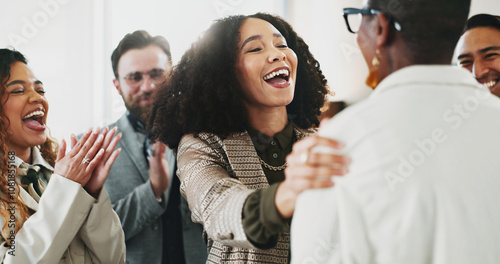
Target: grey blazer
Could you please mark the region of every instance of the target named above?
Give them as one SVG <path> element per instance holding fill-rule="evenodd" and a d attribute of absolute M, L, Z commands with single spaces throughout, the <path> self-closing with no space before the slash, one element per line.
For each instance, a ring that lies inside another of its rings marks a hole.
<path fill-rule="evenodd" d="M 157 201 L 152 190 L 149 179 L 149 167 L 143 151 L 143 138 L 139 138 L 125 114 L 114 124 L 110 125 L 110 128 L 117 126 L 118 132 L 122 132 L 122 137 L 117 147 L 123 149 L 112 167 L 105 185 L 106 190 L 108 191 L 113 208 L 120 218 L 125 235 L 127 251 L 126 256 L 126 263 L 162 263 L 164 223 L 170 224 L 169 220 L 162 220 L 162 215 L 166 211 L 169 197 L 171 184 L 164 194 L 162 203 Z M 191 221 L 184 221 L 191 218 L 182 216 L 183 230 L 189 236 L 184 240 L 196 249 L 189 248 L 185 249 L 187 263 L 204 263 L 206 259 L 206 248 L 202 239 L 202 229 L 200 225 L 195 226 Z M 165 155 L 170 168 L 170 175 L 175 176 L 175 155 L 171 149 L 167 149 Z M 190 251 L 194 251 L 196 258 L 191 257 Z M 182 212 L 186 214 L 191 214 L 184 210 Z M 198 252 L 201 247 L 201 253 Z"/>

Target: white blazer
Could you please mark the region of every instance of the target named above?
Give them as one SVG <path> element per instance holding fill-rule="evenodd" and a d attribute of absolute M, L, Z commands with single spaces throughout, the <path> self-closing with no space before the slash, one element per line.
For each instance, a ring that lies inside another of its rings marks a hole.
<path fill-rule="evenodd" d="M 103 188 L 97 201 L 84 190 L 81 185 L 57 174 L 53 174 L 38 204 L 23 188 L 20 188 L 20 196 L 28 208 L 36 212 L 24 222 L 22 227 L 15 236 L 12 248 L 6 247 L 6 239 L 11 240 L 0 236 L 0 262 L 6 264 L 15 263 L 58 263 L 62 264 L 91 263 L 125 263 L 125 247 L 124 236 L 119 219 L 113 210 L 107 193 Z M 0 217 L 0 226 L 4 225 L 4 219 Z M 19 212 L 15 213 L 19 218 Z"/>

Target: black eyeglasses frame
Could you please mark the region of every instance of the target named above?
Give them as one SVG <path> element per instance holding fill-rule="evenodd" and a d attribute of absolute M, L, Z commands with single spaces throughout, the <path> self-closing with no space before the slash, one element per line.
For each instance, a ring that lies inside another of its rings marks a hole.
<path fill-rule="evenodd" d="M 350 26 L 348 19 L 349 14 L 350 15 L 358 14 L 367 15 L 376 15 L 381 13 L 385 15 L 394 26 L 395 29 L 400 32 L 402 31 L 402 27 L 400 23 L 395 20 L 391 15 L 385 12 L 375 9 L 370 8 L 368 9 L 348 8 L 344 8 L 343 11 L 343 15 L 348 31 L 354 34 L 358 33 L 354 31 L 353 31 Z"/>

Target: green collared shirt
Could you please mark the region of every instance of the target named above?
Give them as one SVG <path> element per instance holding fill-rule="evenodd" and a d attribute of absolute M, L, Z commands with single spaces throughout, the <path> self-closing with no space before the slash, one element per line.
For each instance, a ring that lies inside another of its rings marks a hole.
<path fill-rule="evenodd" d="M 269 188 L 257 190 L 248 197 L 244 205 L 243 212 L 243 227 L 248 238 L 257 247 L 263 249 L 271 248 L 275 246 L 278 239 L 279 233 L 289 231 L 289 227 L 290 219 L 282 219 L 276 208 L 274 200 L 278 184 L 285 180 L 284 170 L 275 171 L 269 169 L 262 165 L 264 173 L 270 185 Z M 266 163 L 271 166 L 276 167 L 282 166 L 286 161 L 286 156 L 291 152 L 293 144 L 296 140 L 293 122 L 290 120 L 283 130 L 272 137 L 270 137 L 252 128 L 247 129 L 259 157 Z"/>

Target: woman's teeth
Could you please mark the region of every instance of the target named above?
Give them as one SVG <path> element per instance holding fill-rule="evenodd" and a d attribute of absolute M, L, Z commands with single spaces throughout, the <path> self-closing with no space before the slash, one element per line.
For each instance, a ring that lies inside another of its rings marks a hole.
<path fill-rule="evenodd" d="M 271 79 L 278 75 L 282 75 L 287 76 L 289 75 L 289 71 L 285 69 L 283 69 L 281 70 L 272 72 L 269 74 L 265 76 L 264 75 L 264 80 L 266 80 L 266 81 Z"/>
<path fill-rule="evenodd" d="M 27 119 L 35 116 L 38 117 L 42 117 L 44 116 L 44 112 L 39 110 L 37 111 L 35 111 L 30 113 L 23 117 L 23 119 Z"/>

